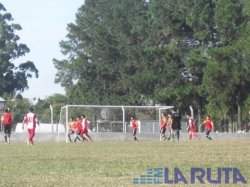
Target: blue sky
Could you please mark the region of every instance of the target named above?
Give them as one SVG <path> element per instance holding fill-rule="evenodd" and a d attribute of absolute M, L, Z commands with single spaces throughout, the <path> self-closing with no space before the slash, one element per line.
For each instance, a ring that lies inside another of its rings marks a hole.
<path fill-rule="evenodd" d="M 65 92 L 63 88 L 59 84 L 55 84 L 54 82 L 56 71 L 54 67 L 52 59 L 54 58 L 59 59 L 63 59 L 64 57 L 61 53 L 59 45 L 60 41 L 65 39 L 67 32 L 67 24 L 75 22 L 75 15 L 79 7 L 84 4 L 84 0 L 1 0 L 1 2 L 14 19 L 13 23 L 19 23 L 22 27 L 22 31 L 15 33 L 20 36 L 20 43 L 24 43 L 30 48 L 30 52 L 23 57 L 15 61 L 15 63 L 24 62 L 28 60 L 33 61 L 39 71 L 39 79 L 33 78 L 29 80 L 29 89 L 24 92 L 23 96 L 32 100 L 35 98 L 39 98 L 43 99 L 56 93 L 64 94 Z"/>

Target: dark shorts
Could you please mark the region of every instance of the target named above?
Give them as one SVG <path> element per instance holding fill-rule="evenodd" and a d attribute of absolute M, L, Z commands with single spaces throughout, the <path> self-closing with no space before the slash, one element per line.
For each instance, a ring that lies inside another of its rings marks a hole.
<path fill-rule="evenodd" d="M 209 133 L 210 135 L 211 129 L 205 129 L 205 132 L 208 137 Z"/>
<path fill-rule="evenodd" d="M 135 136 L 137 132 L 137 128 L 133 128 L 135 129 L 132 129 L 133 136 Z"/>
<path fill-rule="evenodd" d="M 11 126 L 9 125 L 4 125 L 4 134 L 11 134 Z"/>
<path fill-rule="evenodd" d="M 161 134 L 165 134 L 166 130 L 166 128 L 161 128 L 160 131 Z"/>
<path fill-rule="evenodd" d="M 180 130 L 178 129 L 172 129 L 172 133 L 173 135 L 177 135 L 177 137 L 180 133 Z"/>

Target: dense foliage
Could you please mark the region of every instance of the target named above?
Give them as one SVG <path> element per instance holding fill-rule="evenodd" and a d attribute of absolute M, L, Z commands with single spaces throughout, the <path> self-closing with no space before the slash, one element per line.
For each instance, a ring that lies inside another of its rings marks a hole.
<path fill-rule="evenodd" d="M 199 117 L 208 113 L 218 120 L 229 118 L 235 122 L 235 114 L 238 114 L 238 123 L 241 124 L 241 115 L 247 120 L 250 101 L 250 49 L 250 28 L 249 24 L 250 4 L 248 0 L 125 0 L 85 0 L 85 4 L 80 7 L 76 15 L 76 22 L 68 24 L 68 33 L 65 40 L 61 41 L 60 46 L 65 59 L 54 59 L 54 64 L 57 70 L 55 81 L 66 88 L 66 97 L 57 96 L 37 102 L 37 110 L 45 111 L 43 115 L 49 121 L 49 105 L 61 106 L 66 103 L 75 104 L 135 105 L 152 105 L 156 104 L 175 105 L 185 112 L 189 110 L 189 106 L 192 105 Z M 32 62 L 26 62 L 19 65 L 14 65 L 13 60 L 30 51 L 25 44 L 18 44 L 19 37 L 13 31 L 21 29 L 20 25 L 11 23 L 12 17 L 0 3 L 0 60 L 1 64 L 0 71 L 0 96 L 6 93 L 15 95 L 22 92 L 28 87 L 27 78 L 38 75 L 38 71 Z M 60 103 L 56 104 L 59 97 Z"/>
<path fill-rule="evenodd" d="M 58 70 L 56 77 L 56 81 L 66 88 L 67 94 L 73 104 L 128 104 L 141 105 L 158 103 L 169 105 L 176 105 L 184 110 L 190 105 L 194 106 L 200 116 L 205 111 L 221 119 L 236 113 L 249 102 L 250 82 L 249 43 L 249 2 L 241 0 L 184 0 L 180 1 L 174 0 L 125 0 L 86 0 L 84 5 L 79 9 L 76 15 L 76 23 L 69 24 L 67 39 L 59 43 L 66 59 L 60 60 L 54 59 L 55 66 Z"/>
<path fill-rule="evenodd" d="M 28 47 L 24 44 L 17 42 L 20 40 L 19 36 L 14 33 L 22 29 L 20 25 L 13 23 L 13 19 L 11 14 L 7 12 L 4 6 L 0 2 L 0 96 L 6 95 L 15 95 L 21 93 L 28 88 L 28 84 L 27 79 L 33 77 L 33 76 L 38 77 L 38 71 L 35 66 L 33 62 L 29 61 L 18 64 L 15 64 L 14 60 L 24 55 L 30 51 Z"/>

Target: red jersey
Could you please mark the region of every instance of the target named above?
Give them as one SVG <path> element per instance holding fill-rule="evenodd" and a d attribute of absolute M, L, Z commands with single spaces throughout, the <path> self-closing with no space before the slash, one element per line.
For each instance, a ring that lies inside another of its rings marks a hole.
<path fill-rule="evenodd" d="M 195 124 L 193 119 L 189 119 L 188 122 L 189 123 L 188 127 L 188 131 L 195 132 L 196 130 Z"/>
<path fill-rule="evenodd" d="M 4 125 L 6 125 L 11 126 L 13 122 L 12 118 L 12 114 L 9 112 L 5 112 L 5 114 L 4 112 L 1 120 Z"/>
<path fill-rule="evenodd" d="M 212 125 L 212 120 L 208 119 L 206 121 L 205 119 L 204 125 L 205 123 L 205 128 L 211 130 L 213 126 Z"/>
<path fill-rule="evenodd" d="M 68 125 L 68 128 L 73 131 L 75 131 L 76 127 L 76 122 L 74 121 L 70 121 Z"/>
<path fill-rule="evenodd" d="M 132 129 L 136 129 L 137 127 L 137 123 L 136 119 L 132 119 L 134 120 L 131 120 L 131 123 Z"/>
<path fill-rule="evenodd" d="M 82 121 L 81 120 L 77 120 L 76 122 L 75 129 L 77 131 L 82 131 Z"/>
<path fill-rule="evenodd" d="M 160 124 L 161 126 L 159 127 L 163 128 L 166 128 L 167 124 L 167 120 L 165 116 L 162 116 L 160 120 Z"/>
<path fill-rule="evenodd" d="M 82 132 L 83 134 L 87 134 L 88 132 L 88 124 L 90 123 L 88 119 L 86 118 L 85 117 L 82 121 Z"/>

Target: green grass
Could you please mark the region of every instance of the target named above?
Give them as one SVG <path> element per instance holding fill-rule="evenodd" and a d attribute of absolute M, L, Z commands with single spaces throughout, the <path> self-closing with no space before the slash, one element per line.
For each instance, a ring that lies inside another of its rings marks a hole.
<path fill-rule="evenodd" d="M 62 143 L 38 143 L 34 146 L 30 146 L 20 143 L 13 143 L 9 145 L 0 144 L 0 186 L 61 186 L 65 187 L 72 186 L 76 187 L 81 186 L 132 186 L 132 179 L 146 172 L 146 168 L 169 167 L 172 173 L 174 167 L 180 168 L 184 175 L 190 176 L 189 171 L 191 167 L 199 167 L 204 168 L 211 167 L 216 170 L 219 167 L 237 167 L 241 172 L 248 182 L 248 185 L 238 185 L 241 186 L 249 186 L 250 180 L 250 142 L 246 141 L 197 141 L 191 142 L 187 141 L 177 142 L 132 142 L 122 142 L 101 142 L 68 144 Z M 202 186 L 213 186 L 207 184 Z M 147 185 L 151 187 L 157 185 Z M 192 186 L 201 186 L 197 184 Z M 231 184 L 225 186 L 234 186 Z M 177 185 L 168 185 L 172 187 Z M 187 185 L 178 185 L 182 187 Z"/>

